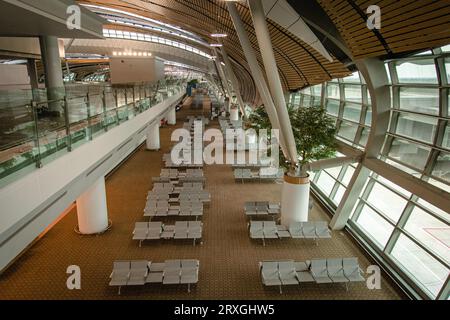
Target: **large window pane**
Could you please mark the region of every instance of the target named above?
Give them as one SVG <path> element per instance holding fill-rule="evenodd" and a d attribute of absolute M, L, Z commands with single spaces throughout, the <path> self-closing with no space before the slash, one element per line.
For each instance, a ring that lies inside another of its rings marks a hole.
<path fill-rule="evenodd" d="M 400 90 L 400 108 L 403 109 L 423 113 L 435 115 L 439 115 L 439 90 L 432 88 L 415 88 L 401 87 Z"/>
<path fill-rule="evenodd" d="M 358 127 L 357 125 L 349 122 L 343 121 L 342 120 L 341 126 L 339 130 L 338 135 L 348 140 L 353 141 L 355 137 Z"/>
<path fill-rule="evenodd" d="M 385 187 L 378 183 L 375 183 L 369 196 L 367 202 L 382 212 L 386 216 L 396 223 L 403 212 L 406 205 L 407 201 L 401 197 Z"/>
<path fill-rule="evenodd" d="M 339 175 L 342 168 L 340 165 L 339 167 L 335 167 L 326 169 L 324 171 L 331 175 L 331 176 L 337 180 Z"/>
<path fill-rule="evenodd" d="M 433 169 L 432 175 L 441 179 L 449 183 L 450 183 L 450 153 L 442 151 L 441 151 L 436 161 L 435 165 Z"/>
<path fill-rule="evenodd" d="M 359 104 L 349 103 L 345 103 L 344 107 L 343 118 L 354 121 L 360 123 L 361 111 L 362 106 Z"/>
<path fill-rule="evenodd" d="M 444 136 L 443 140 L 442 147 L 449 149 L 450 149 L 450 125 L 447 125 Z"/>
<path fill-rule="evenodd" d="M 445 61 L 445 65 L 447 77 L 447 83 L 450 83 L 450 58 L 446 58 Z"/>
<path fill-rule="evenodd" d="M 386 185 L 392 189 L 400 193 L 406 197 L 406 198 L 410 198 L 410 197 L 412 194 L 406 190 L 400 187 L 391 181 L 381 176 L 378 176 L 377 179 L 380 182 Z"/>
<path fill-rule="evenodd" d="M 326 105 L 327 113 L 328 113 L 332 115 L 338 116 L 339 112 L 339 110 L 340 102 L 336 100 L 330 99 L 328 99 L 327 102 L 327 107 Z"/>
<path fill-rule="evenodd" d="M 300 98 L 301 98 L 299 93 L 296 93 L 294 96 L 294 102 L 293 102 L 295 106 L 299 106 L 300 102 Z"/>
<path fill-rule="evenodd" d="M 317 186 L 324 192 L 326 196 L 329 196 L 330 195 L 336 181 L 328 174 L 326 172 L 322 171 L 317 182 Z"/>
<path fill-rule="evenodd" d="M 362 90 L 360 85 L 353 85 L 345 84 L 344 88 L 345 90 L 345 100 L 348 101 L 357 102 L 362 103 Z"/>
<path fill-rule="evenodd" d="M 418 207 L 414 207 L 414 208 L 406 223 L 405 228 L 412 236 L 426 246 L 426 247 L 439 256 L 448 263 L 450 263 L 450 227 L 446 224 L 437 219 Z"/>
<path fill-rule="evenodd" d="M 327 86 L 327 97 L 339 100 L 340 98 L 340 94 L 339 85 L 336 83 L 328 83 Z"/>
<path fill-rule="evenodd" d="M 347 83 L 360 83 L 361 81 L 360 82 L 359 72 L 354 72 L 352 75 L 344 78 L 342 80 Z"/>
<path fill-rule="evenodd" d="M 333 202 L 337 205 L 339 205 L 346 190 L 344 186 L 339 185 L 338 189 L 337 189 L 336 193 L 333 198 Z"/>
<path fill-rule="evenodd" d="M 438 215 L 449 223 L 450 223 L 450 208 L 448 208 L 449 212 L 447 212 L 443 210 L 420 198 L 419 198 L 417 202 L 418 203 L 422 205 L 429 210 Z"/>
<path fill-rule="evenodd" d="M 364 205 L 360 214 L 356 222 L 363 230 L 367 234 L 370 236 L 379 247 L 384 248 L 393 230 L 393 226 L 385 220 L 377 213 L 368 206 Z"/>
<path fill-rule="evenodd" d="M 322 86 L 320 83 L 319 85 L 315 85 L 311 87 L 312 91 L 312 94 L 317 97 L 320 97 L 322 94 Z"/>
<path fill-rule="evenodd" d="M 438 84 L 438 81 L 435 64 L 433 59 L 420 59 L 420 60 L 401 62 L 396 62 L 396 66 L 398 77 L 400 83 L 405 83 Z"/>
<path fill-rule="evenodd" d="M 406 164 L 408 164 L 415 168 L 422 170 L 426 163 L 430 152 L 430 148 L 419 145 L 412 142 L 397 138 L 395 138 L 392 144 L 391 148 L 389 152 L 389 156 Z"/>
<path fill-rule="evenodd" d="M 355 170 L 352 166 L 348 166 L 344 175 L 343 180 L 342 178 L 342 183 L 346 186 L 348 186 L 353 175 Z"/>
<path fill-rule="evenodd" d="M 437 296 L 449 273 L 449 270 L 416 244 L 405 236 L 401 234 L 393 249 L 391 255 L 397 260 L 400 265 L 409 276 L 434 298 Z"/>
<path fill-rule="evenodd" d="M 434 136 L 436 129 L 437 123 L 437 119 L 432 117 L 421 116 L 416 114 L 411 114 L 402 112 L 399 115 L 397 124 L 396 133 L 404 136 L 413 138 L 414 139 L 424 141 L 429 143 L 433 143 Z"/>
<path fill-rule="evenodd" d="M 359 143 L 362 146 L 366 146 L 370 132 L 370 129 L 366 128 L 363 128 L 361 135 L 361 137 Z"/>
<path fill-rule="evenodd" d="M 373 108 L 369 107 L 366 112 L 365 123 L 366 126 L 371 126 L 372 122 L 372 109 Z"/>
<path fill-rule="evenodd" d="M 385 62 L 385 67 L 387 75 L 388 75 L 388 80 L 390 85 L 392 83 L 391 78 L 389 67 L 390 66 L 386 63 Z"/>
<path fill-rule="evenodd" d="M 309 95 L 303 95 L 303 106 L 305 107 L 309 107 L 311 102 L 311 96 Z"/>

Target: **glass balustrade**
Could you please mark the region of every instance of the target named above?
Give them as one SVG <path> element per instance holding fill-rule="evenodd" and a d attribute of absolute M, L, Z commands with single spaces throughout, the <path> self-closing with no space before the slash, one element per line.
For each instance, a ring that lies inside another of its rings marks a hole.
<path fill-rule="evenodd" d="M 45 89 L 35 90 L 0 91 L 0 187 L 5 185 L 67 153 L 90 141 L 168 98 L 181 92 L 184 88 L 185 83 L 181 80 L 163 80 L 155 84 L 126 85 L 114 86 L 107 84 L 71 84 L 59 89 L 65 93 L 63 99 L 57 100 L 47 100 L 47 93 Z"/>

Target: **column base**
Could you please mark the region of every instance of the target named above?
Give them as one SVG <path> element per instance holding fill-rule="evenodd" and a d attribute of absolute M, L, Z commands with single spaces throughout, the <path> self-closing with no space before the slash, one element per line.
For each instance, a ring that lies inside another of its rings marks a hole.
<path fill-rule="evenodd" d="M 294 222 L 307 222 L 309 214 L 310 185 L 309 177 L 296 177 L 285 174 L 282 190 L 281 211 L 281 223 L 286 226 L 288 226 Z"/>
<path fill-rule="evenodd" d="M 108 222 L 108 226 L 104 230 L 94 233 L 82 233 L 79 229 L 79 225 L 78 225 L 74 228 L 74 232 L 80 235 L 100 235 L 105 233 L 111 229 L 112 227 L 112 220 L 109 219 Z"/>

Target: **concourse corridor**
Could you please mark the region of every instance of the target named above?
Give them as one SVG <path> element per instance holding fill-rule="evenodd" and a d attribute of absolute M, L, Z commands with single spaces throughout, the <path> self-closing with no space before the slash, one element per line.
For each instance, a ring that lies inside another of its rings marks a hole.
<path fill-rule="evenodd" d="M 159 175 L 162 165 L 162 154 L 169 152 L 171 146 L 170 135 L 173 130 L 181 127 L 187 115 L 208 115 L 209 111 L 201 107 L 206 96 L 198 95 L 188 101 L 177 114 L 177 125 L 160 128 L 161 151 L 146 151 L 144 145 L 106 179 L 109 216 L 113 224 L 111 230 L 99 236 L 81 236 L 73 232 L 77 222 L 75 207 L 71 209 L 59 222 L 0 276 L 0 299 L 236 299 L 401 299 L 401 294 L 383 278 L 381 290 L 368 290 L 364 283 L 353 284 L 347 292 L 340 284 L 328 285 L 307 284 L 302 286 L 284 287 L 281 295 L 276 287 L 269 288 L 262 286 L 257 262 L 264 260 L 293 258 L 297 261 L 304 261 L 311 258 L 357 256 L 364 271 L 370 263 L 361 251 L 344 232 L 333 232 L 333 240 L 321 240 L 318 246 L 312 241 L 288 239 L 268 241 L 265 247 L 249 238 L 246 219 L 243 209 L 245 201 L 280 201 L 281 185 L 276 183 L 235 183 L 231 165 L 217 165 L 205 166 L 206 188 L 211 194 L 211 202 L 203 217 L 203 244 L 193 247 L 190 242 L 145 242 L 140 249 L 138 242 L 131 240 L 135 221 L 145 221 L 143 214 L 146 194 L 151 187 L 151 178 Z M 184 286 L 169 286 L 151 285 L 123 288 L 121 296 L 117 295 L 116 288 L 108 286 L 113 261 L 122 259 L 146 259 L 154 261 L 163 261 L 167 259 L 198 259 L 200 263 L 199 282 L 189 294 Z M 67 275 L 66 270 L 69 265 L 78 265 L 81 269 L 81 290 L 68 290 L 66 286 Z M 330 220 L 316 203 L 311 213 L 311 220 Z M 208 128 L 219 128 L 217 121 L 213 120 Z"/>

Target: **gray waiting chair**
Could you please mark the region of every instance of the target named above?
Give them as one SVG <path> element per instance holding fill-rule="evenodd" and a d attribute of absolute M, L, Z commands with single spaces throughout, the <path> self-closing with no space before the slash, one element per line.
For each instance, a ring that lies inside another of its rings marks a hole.
<path fill-rule="evenodd" d="M 317 260 L 319 259 L 314 259 L 316 260 L 311 260 L 311 265 L 310 270 L 313 277 L 317 283 L 331 283 L 333 282 L 330 278 L 328 274 L 327 265 L 327 261 L 323 259 Z"/>

